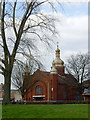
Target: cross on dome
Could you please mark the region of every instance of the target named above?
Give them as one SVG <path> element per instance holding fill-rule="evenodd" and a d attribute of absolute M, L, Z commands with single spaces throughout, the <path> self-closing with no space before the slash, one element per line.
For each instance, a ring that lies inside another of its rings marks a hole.
<path fill-rule="evenodd" d="M 57 48 L 58 50 L 58 46 L 59 42 L 57 40 Z"/>

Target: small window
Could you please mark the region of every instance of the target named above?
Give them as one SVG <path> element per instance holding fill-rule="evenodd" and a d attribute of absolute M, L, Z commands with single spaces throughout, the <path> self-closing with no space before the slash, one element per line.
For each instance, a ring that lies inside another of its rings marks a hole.
<path fill-rule="evenodd" d="M 66 92 L 64 90 L 63 94 L 63 98 L 66 99 Z"/>
<path fill-rule="evenodd" d="M 36 88 L 36 94 L 41 94 L 41 88 L 42 87 L 38 86 Z"/>
<path fill-rule="evenodd" d="M 76 98 L 76 100 L 80 100 L 80 92 L 78 92 Z"/>

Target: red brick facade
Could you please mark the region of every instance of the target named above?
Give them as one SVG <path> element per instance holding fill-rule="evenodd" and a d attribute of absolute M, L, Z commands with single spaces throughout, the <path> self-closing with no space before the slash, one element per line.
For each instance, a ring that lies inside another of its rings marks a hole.
<path fill-rule="evenodd" d="M 53 61 L 52 65 L 51 70 L 52 71 L 48 72 L 38 70 L 32 75 L 24 74 L 23 77 L 24 81 L 23 85 L 26 90 L 27 88 L 27 92 L 25 94 L 24 99 L 27 101 L 50 101 L 67 100 L 76 100 L 78 97 L 78 86 L 77 81 L 73 76 L 69 74 L 65 74 L 64 69 L 64 63 L 60 58 L 60 51 L 57 45 L 56 55 L 56 59 Z M 31 84 L 31 80 L 32 82 L 32 87 L 30 86 Z M 38 82 L 35 82 L 36 81 Z"/>

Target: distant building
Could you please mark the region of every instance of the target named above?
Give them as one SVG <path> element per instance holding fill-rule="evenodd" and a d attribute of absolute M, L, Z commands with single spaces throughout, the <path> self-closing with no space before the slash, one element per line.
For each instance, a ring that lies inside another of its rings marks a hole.
<path fill-rule="evenodd" d="M 22 101 L 22 97 L 19 90 L 11 90 L 11 101 Z M 2 82 L 0 85 L 0 103 L 2 103 L 4 94 L 4 84 Z"/>
<path fill-rule="evenodd" d="M 22 97 L 20 91 L 18 90 L 11 90 L 11 100 L 17 102 L 18 101 L 22 101 Z"/>
<path fill-rule="evenodd" d="M 90 101 L 90 80 L 87 80 L 83 82 L 84 91 L 82 95 L 84 96 L 84 100 L 88 102 Z"/>
<path fill-rule="evenodd" d="M 0 85 L 0 103 L 2 103 L 4 92 L 4 87 L 2 82 Z"/>
<path fill-rule="evenodd" d="M 53 59 L 51 70 L 50 72 L 37 70 L 33 75 L 30 75 L 29 73 L 28 66 L 26 66 L 26 70 L 23 75 L 23 87 L 24 87 L 26 92 L 24 98 L 27 101 L 56 101 L 54 102 L 61 100 L 75 100 L 79 99 L 78 84 L 77 80 L 72 76 L 74 75 L 68 74 L 65 73 L 65 69 L 64 62 L 61 60 L 60 55 L 60 50 L 57 45 L 56 53 L 56 57 L 54 61 Z M 32 88 L 31 85 L 31 79 L 33 82 Z M 37 81 L 36 83 L 34 82 Z"/>

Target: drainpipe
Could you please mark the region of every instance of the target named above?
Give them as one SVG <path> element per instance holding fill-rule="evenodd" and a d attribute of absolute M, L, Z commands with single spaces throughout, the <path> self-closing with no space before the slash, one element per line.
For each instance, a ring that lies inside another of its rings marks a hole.
<path fill-rule="evenodd" d="M 48 103 L 49 101 L 49 81 L 48 83 Z"/>

